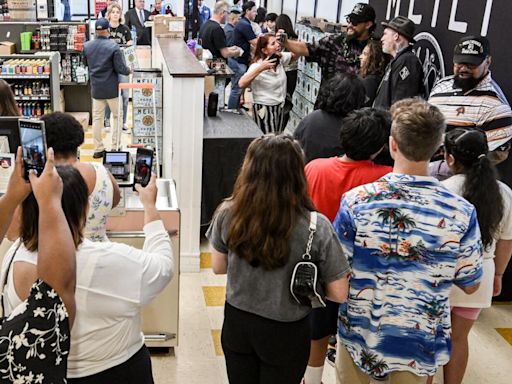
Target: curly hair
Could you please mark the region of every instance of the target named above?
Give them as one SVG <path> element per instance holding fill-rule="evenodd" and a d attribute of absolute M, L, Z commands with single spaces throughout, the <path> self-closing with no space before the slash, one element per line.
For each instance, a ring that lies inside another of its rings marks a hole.
<path fill-rule="evenodd" d="M 385 72 L 387 66 L 390 60 L 390 55 L 386 54 L 382 51 L 382 45 L 380 41 L 372 39 L 368 41 L 366 46 L 368 50 L 368 59 L 361 65 L 360 72 L 361 77 L 364 78 L 369 75 L 375 74 L 376 75 L 383 76 Z"/>
<path fill-rule="evenodd" d="M 459 168 L 465 176 L 462 192 L 463 197 L 475 206 L 483 244 L 487 248 L 497 237 L 504 210 L 504 205 L 497 179 L 497 173 L 495 168 L 487 157 L 488 149 L 486 134 L 482 130 L 472 129 L 456 128 L 446 133 L 444 142 L 446 154 L 452 155 L 455 160 L 455 169 Z"/>
<path fill-rule="evenodd" d="M 345 73 L 335 75 L 335 76 L 330 79 L 320 88 L 316 103 L 317 103 L 317 108 L 341 117 L 345 117 L 351 112 L 362 107 L 365 101 L 366 93 L 363 83 L 356 75 Z"/>
<path fill-rule="evenodd" d="M 55 112 L 50 114 L 45 115 L 41 118 L 45 123 L 47 146 L 53 148 L 56 156 L 62 156 L 67 157 L 72 156 L 76 156 L 78 147 L 84 142 L 84 131 L 82 125 L 70 114 L 59 112 Z"/>

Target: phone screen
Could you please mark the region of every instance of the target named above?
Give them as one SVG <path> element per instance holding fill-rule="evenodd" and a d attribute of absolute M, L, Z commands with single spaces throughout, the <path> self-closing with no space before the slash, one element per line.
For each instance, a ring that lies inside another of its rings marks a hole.
<path fill-rule="evenodd" d="M 149 183 L 151 176 L 153 160 L 153 150 L 139 148 L 137 149 L 135 165 L 134 180 L 134 184 L 141 184 L 144 188 Z"/>
<path fill-rule="evenodd" d="M 19 122 L 20 140 L 23 151 L 23 156 L 25 175 L 25 177 L 28 181 L 28 174 L 31 169 L 35 170 L 37 176 L 40 176 L 44 168 L 46 160 L 46 144 L 44 130 L 44 122 L 35 120 L 26 120 L 20 119 Z"/>

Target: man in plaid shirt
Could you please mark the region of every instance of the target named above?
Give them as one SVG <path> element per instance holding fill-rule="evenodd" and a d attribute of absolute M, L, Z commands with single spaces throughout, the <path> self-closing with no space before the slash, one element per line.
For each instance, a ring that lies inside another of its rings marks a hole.
<path fill-rule="evenodd" d="M 354 6 L 352 11 L 347 17 L 347 28 L 345 33 L 334 34 L 328 35 L 317 42 L 313 43 L 307 43 L 300 41 L 285 40 L 284 47 L 298 56 L 305 56 L 308 62 L 316 62 L 320 66 L 322 73 L 321 87 L 336 73 L 344 72 L 358 74 L 360 65 L 359 57 L 367 42 L 370 38 L 376 26 L 375 21 L 376 16 L 374 8 L 370 4 L 358 3 Z"/>

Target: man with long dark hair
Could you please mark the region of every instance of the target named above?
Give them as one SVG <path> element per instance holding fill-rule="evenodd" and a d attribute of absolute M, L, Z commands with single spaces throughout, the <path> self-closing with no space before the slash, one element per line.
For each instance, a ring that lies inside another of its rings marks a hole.
<path fill-rule="evenodd" d="M 368 40 L 369 40 L 376 26 L 375 21 L 376 16 L 374 8 L 371 5 L 363 3 L 357 3 L 354 7 L 351 13 L 346 16 L 348 25 L 346 32 L 337 34 L 328 35 L 317 42 L 312 44 L 301 41 L 285 40 L 284 47 L 298 56 L 305 56 L 308 62 L 316 62 L 320 66 L 322 73 L 321 87 L 325 85 L 325 82 L 337 73 L 346 72 L 357 74 L 359 70 L 360 61 L 359 57 Z M 282 31 L 277 31 L 279 36 Z"/>

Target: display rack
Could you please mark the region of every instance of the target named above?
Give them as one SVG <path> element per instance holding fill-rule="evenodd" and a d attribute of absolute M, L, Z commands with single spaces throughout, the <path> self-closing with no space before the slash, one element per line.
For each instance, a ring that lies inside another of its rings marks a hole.
<path fill-rule="evenodd" d="M 18 54 L 20 55 L 0 55 L 0 79 L 4 79 L 11 87 L 15 96 L 21 115 L 28 117 L 39 117 L 45 114 L 61 110 L 60 105 L 59 66 L 59 53 L 49 53 L 30 55 Z"/>
<path fill-rule="evenodd" d="M 286 129 L 292 133 L 303 118 L 314 110 L 314 104 L 316 100 L 320 86 L 321 78 L 321 70 L 317 63 L 307 63 L 304 57 L 300 57 L 298 63 L 298 71 L 296 87 L 295 91 L 292 97 L 293 108 L 290 113 L 290 117 Z M 301 23 L 296 23 L 296 30 L 300 41 L 313 44 L 324 37 L 328 34 L 315 27 Z"/>
<path fill-rule="evenodd" d="M 153 90 L 143 89 L 134 89 L 133 92 L 133 144 L 141 144 L 145 146 L 149 146 L 155 149 L 157 145 L 155 142 L 155 129 L 157 130 L 158 142 L 158 146 L 159 164 L 162 164 L 162 108 L 163 104 L 162 95 L 162 74 L 160 70 L 154 69 L 146 70 L 134 70 L 133 83 L 153 83 L 155 87 L 156 115 L 156 119 L 153 111 L 153 99 L 152 94 Z"/>

